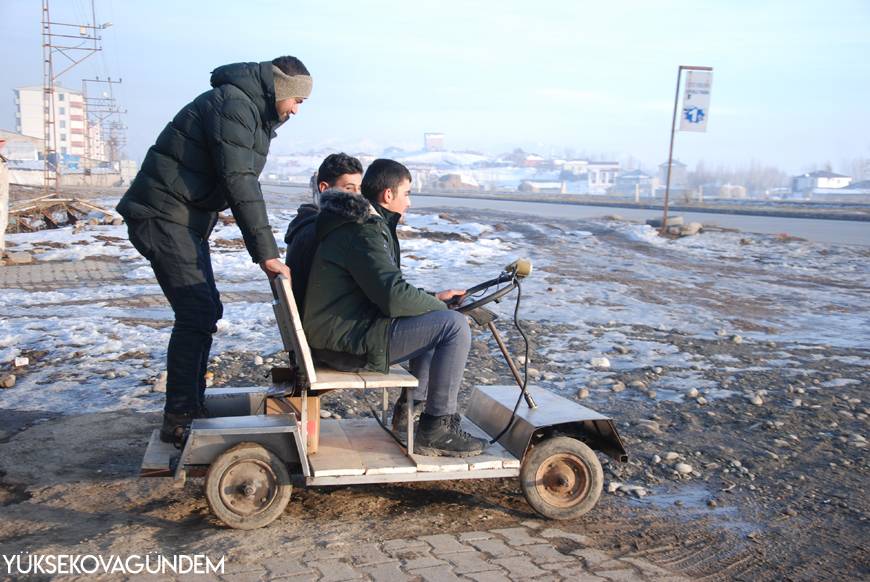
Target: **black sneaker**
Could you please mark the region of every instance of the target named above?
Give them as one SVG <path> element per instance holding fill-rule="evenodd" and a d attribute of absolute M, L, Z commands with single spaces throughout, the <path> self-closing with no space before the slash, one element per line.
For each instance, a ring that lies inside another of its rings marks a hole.
<path fill-rule="evenodd" d="M 469 457 L 481 454 L 487 445 L 487 440 L 475 437 L 460 428 L 460 416 L 456 415 L 432 416 L 423 412 L 415 438 L 414 453 L 429 456 Z"/>
<path fill-rule="evenodd" d="M 392 416 L 392 430 L 397 433 L 405 433 L 407 430 L 407 406 L 406 401 L 398 399 L 394 406 Z M 425 409 L 426 401 L 415 401 L 413 407 L 414 424 L 418 423 L 423 410 Z"/>

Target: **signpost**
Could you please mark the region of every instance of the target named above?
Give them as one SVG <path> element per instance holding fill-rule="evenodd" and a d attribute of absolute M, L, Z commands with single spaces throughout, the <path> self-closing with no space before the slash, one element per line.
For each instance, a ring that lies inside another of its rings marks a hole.
<path fill-rule="evenodd" d="M 675 132 L 680 89 L 683 69 L 687 71 L 687 76 L 681 114 L 680 131 L 705 132 L 709 111 L 710 93 L 712 82 L 712 67 L 692 66 L 685 66 L 681 65 L 678 69 L 678 74 L 675 95 L 669 151 L 667 176 L 663 207 L 663 216 L 660 234 L 664 235 L 667 231 L 668 208 Z"/>

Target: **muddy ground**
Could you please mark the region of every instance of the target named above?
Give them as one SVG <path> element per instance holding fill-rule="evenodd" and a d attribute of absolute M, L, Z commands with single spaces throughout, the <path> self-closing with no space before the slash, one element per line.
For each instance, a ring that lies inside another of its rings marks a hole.
<path fill-rule="evenodd" d="M 710 339 L 640 325 L 620 328 L 627 339 L 671 344 L 684 353 L 728 362 L 747 371 L 736 373 L 704 368 L 704 378 L 733 393 L 727 398 L 696 396 L 673 399 L 650 393 L 650 386 L 673 372 L 666 365 L 628 368 L 586 385 L 558 386 L 559 392 L 614 417 L 631 459 L 619 464 L 602 456 L 608 490 L 592 513 L 559 527 L 590 536 L 601 549 L 638 555 L 693 578 L 759 580 L 866 579 L 870 574 L 868 523 L 867 388 L 870 384 L 870 348 L 837 348 L 822 344 L 798 351 L 774 341 L 739 341 L 731 333 Z M 356 539 L 383 539 L 504 526 L 535 518 L 515 480 L 345 487 L 295 491 L 285 516 L 264 530 L 237 532 L 222 528 L 208 512 L 200 480 L 190 479 L 182 489 L 162 480 L 140 480 L 135 477 L 148 436 L 159 421 L 159 414 L 118 411 L 83 415 L 0 409 L 0 553 L 129 553 L 133 551 L 226 554 L 229 560 L 247 562 L 278 555 L 285 544 L 324 546 Z M 262 384 L 269 367 L 284 360 L 278 353 L 257 366 L 254 352 L 221 353 L 212 366 L 215 386 Z M 547 337 L 572 335 L 578 330 L 570 325 L 543 320 L 525 323 L 532 339 L 531 351 L 536 383 L 556 382 L 567 370 L 565 362 L 547 359 Z M 482 331 L 476 331 L 462 399 L 475 384 L 511 384 L 511 379 L 492 342 Z M 366 415 L 369 406 L 360 393 L 342 392 L 324 396 L 323 408 L 340 418 Z M 568 343 L 579 350 L 609 330 L 605 324 L 585 328 Z M 785 376 L 772 362 L 782 358 L 783 349 L 799 361 L 802 374 Z M 504 321 L 502 327 L 515 354 L 522 348 L 518 335 Z M 502 221 L 498 214 L 456 214 L 456 219 Z M 613 356 L 632 357 L 629 349 L 614 343 Z M 842 378 L 859 379 L 859 383 L 837 383 Z M 753 305 L 734 307 L 751 313 Z"/>

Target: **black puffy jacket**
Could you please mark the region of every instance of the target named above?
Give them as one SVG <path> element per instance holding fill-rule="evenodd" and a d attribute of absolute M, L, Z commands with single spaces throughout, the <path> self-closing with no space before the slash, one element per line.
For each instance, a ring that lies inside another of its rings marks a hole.
<path fill-rule="evenodd" d="M 186 226 L 207 238 L 216 221 L 218 211 L 230 208 L 243 235 L 245 244 L 254 262 L 279 257 L 277 246 L 269 223 L 258 178 L 265 164 L 271 140 L 280 124 L 276 108 L 272 65 L 269 61 L 260 63 L 239 63 L 222 66 L 214 70 L 211 77 L 212 89 L 200 95 L 182 109 L 164 129 L 148 152 L 139 172 L 117 207 L 118 212 L 127 219 L 159 218 Z"/>

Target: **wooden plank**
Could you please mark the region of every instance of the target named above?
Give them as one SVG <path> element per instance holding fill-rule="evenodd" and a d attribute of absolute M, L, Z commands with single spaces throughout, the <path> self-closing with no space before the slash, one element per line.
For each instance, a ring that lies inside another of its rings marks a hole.
<path fill-rule="evenodd" d="M 342 428 L 359 455 L 366 470 L 365 475 L 392 474 L 406 474 L 417 473 L 416 465 L 406 454 L 404 449 L 373 419 L 353 419 L 342 421 Z"/>
<path fill-rule="evenodd" d="M 319 368 L 317 372 L 317 382 L 312 382 L 311 387 L 312 391 L 339 389 L 365 389 L 366 383 L 358 373 L 348 372 L 342 372 L 325 368 Z"/>
<path fill-rule="evenodd" d="M 412 453 L 411 457 L 415 462 L 418 472 L 444 472 L 469 471 L 469 463 L 463 458 L 452 457 L 426 456 Z"/>
<path fill-rule="evenodd" d="M 365 468 L 360 457 L 341 427 L 341 421 L 325 419 L 321 422 L 320 431 L 320 442 L 317 454 L 309 456 L 309 463 L 315 477 L 360 475 L 365 474 Z"/>
<path fill-rule="evenodd" d="M 488 446 L 484 453 L 475 457 L 468 458 L 469 466 L 469 470 L 495 469 L 506 468 L 518 468 L 521 462 L 497 442 Z M 462 416 L 461 428 L 474 436 L 491 440 L 492 436 L 488 435 L 485 431 L 469 420 L 466 416 Z"/>
<path fill-rule="evenodd" d="M 371 388 L 418 387 L 418 380 L 411 374 L 399 365 L 393 365 L 390 369 L 389 374 L 383 374 L 375 372 L 362 372 L 359 374 L 365 382 L 365 388 Z"/>
<path fill-rule="evenodd" d="M 155 429 L 152 433 L 144 456 L 140 470 L 140 476 L 145 477 L 168 477 L 174 475 L 170 470 L 170 459 L 180 453 L 173 444 L 161 441 L 159 435 L 159 429 Z"/>

